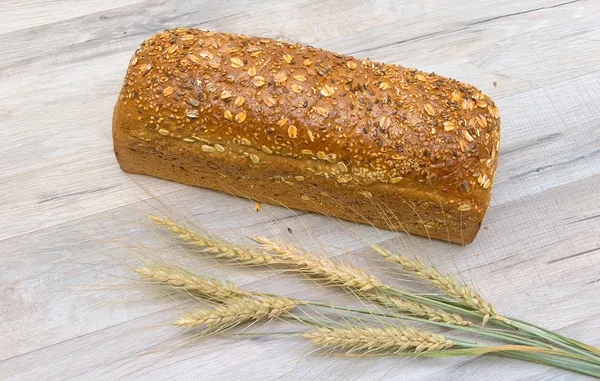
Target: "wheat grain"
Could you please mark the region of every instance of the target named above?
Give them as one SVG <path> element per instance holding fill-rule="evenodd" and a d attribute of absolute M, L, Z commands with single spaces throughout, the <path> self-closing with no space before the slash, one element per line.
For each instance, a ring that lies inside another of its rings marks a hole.
<path fill-rule="evenodd" d="M 227 281 L 223 282 L 216 279 L 199 276 L 180 268 L 166 265 L 152 267 L 142 267 L 134 269 L 135 272 L 148 279 L 158 282 L 166 284 L 172 287 L 216 301 L 224 302 L 231 299 L 249 297 L 253 294 L 238 288 L 234 283 Z"/>
<path fill-rule="evenodd" d="M 297 268 L 304 273 L 322 278 L 337 284 L 363 292 L 375 289 L 383 289 L 388 288 L 379 279 L 372 275 L 368 274 L 362 270 L 351 265 L 334 262 L 330 259 L 325 257 L 321 257 L 309 252 L 303 251 L 292 245 L 288 245 L 282 242 L 268 239 L 260 236 L 253 238 L 267 250 L 277 254 L 277 258 L 283 263 Z"/>
<path fill-rule="evenodd" d="M 406 312 L 418 317 L 424 317 L 430 320 L 454 325 L 467 326 L 473 325 L 472 323 L 463 319 L 459 314 L 449 313 L 443 310 L 426 304 L 420 303 L 410 300 L 403 299 L 395 296 L 383 295 L 369 295 L 368 299 L 398 311 Z"/>
<path fill-rule="evenodd" d="M 439 350 L 446 349 L 452 347 L 455 343 L 438 334 L 432 332 L 414 329 L 409 327 L 365 328 L 354 327 L 340 328 L 319 327 L 314 331 L 307 332 L 299 335 L 311 340 L 312 344 L 320 346 L 327 346 L 345 350 L 349 352 L 381 352 L 396 353 L 405 351 L 420 352 Z"/>
<path fill-rule="evenodd" d="M 179 317 L 173 324 L 177 326 L 188 327 L 195 327 L 199 325 L 205 324 L 208 329 L 223 328 L 228 327 L 252 320 L 259 320 L 269 318 L 275 318 L 291 310 L 304 302 L 283 297 L 268 297 L 270 296 L 259 299 L 242 299 L 236 302 L 221 306 L 211 310 L 203 309 Z"/>
<path fill-rule="evenodd" d="M 467 305 L 471 307 L 484 316 L 484 322 L 491 316 L 497 319 L 505 320 L 496 312 L 493 306 L 477 293 L 468 286 L 464 284 L 460 284 L 449 274 L 443 275 L 434 267 L 428 267 L 418 260 L 416 258 L 412 260 L 406 256 L 401 254 L 394 254 L 376 245 L 372 245 L 373 249 L 383 257 L 387 262 L 398 264 L 406 271 L 411 273 L 419 278 L 427 280 L 434 286 L 441 290 L 449 296 L 461 300 Z"/>
<path fill-rule="evenodd" d="M 178 235 L 179 238 L 201 249 L 202 252 L 212 254 L 218 258 L 222 258 L 245 264 L 268 265 L 272 265 L 278 263 L 272 255 L 262 250 L 255 250 L 237 245 L 221 240 L 215 239 L 205 234 L 203 234 L 176 223 L 167 218 L 163 218 L 151 215 L 147 217 L 155 223 L 166 227 L 172 232 Z"/>

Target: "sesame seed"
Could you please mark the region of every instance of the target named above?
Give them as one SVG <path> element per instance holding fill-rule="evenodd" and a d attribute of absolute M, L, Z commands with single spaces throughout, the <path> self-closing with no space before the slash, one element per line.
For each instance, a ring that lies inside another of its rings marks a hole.
<path fill-rule="evenodd" d="M 266 146 L 264 145 L 262 145 L 261 150 L 266 153 L 268 154 L 272 154 L 274 152 Z"/>
<path fill-rule="evenodd" d="M 159 128 L 158 133 L 161 135 L 165 136 L 170 134 L 170 132 L 168 130 L 164 129 L 160 129 Z"/>
<path fill-rule="evenodd" d="M 202 145 L 201 148 L 203 152 L 215 152 L 216 150 L 215 148 L 209 145 Z"/>
<path fill-rule="evenodd" d="M 255 154 L 254 155 L 253 153 L 249 155 L 250 160 L 254 163 L 256 164 L 260 162 L 260 161 L 259 157 Z"/>

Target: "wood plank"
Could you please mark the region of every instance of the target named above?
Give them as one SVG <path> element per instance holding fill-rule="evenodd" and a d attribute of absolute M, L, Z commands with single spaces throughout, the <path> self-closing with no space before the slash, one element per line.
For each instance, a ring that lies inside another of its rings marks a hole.
<path fill-rule="evenodd" d="M 190 344 L 191 336 L 168 325 L 177 314 L 192 307 L 187 300 L 170 296 L 139 282 L 126 267 L 154 259 L 164 259 L 236 281 L 248 288 L 276 290 L 292 296 L 329 300 L 343 297 L 332 289 L 316 289 L 310 282 L 274 271 L 249 272 L 198 259 L 183 252 L 161 229 L 151 229 L 144 219 L 148 211 L 182 218 L 241 242 L 241 235 L 268 234 L 305 244 L 312 250 L 367 267 L 390 283 L 400 281 L 391 267 L 378 260 L 366 247 L 375 241 L 434 263 L 441 269 L 461 274 L 506 314 L 522 318 L 600 346 L 600 307 L 597 302 L 600 277 L 600 118 L 596 109 L 600 94 L 600 2 L 575 0 L 487 1 L 383 1 L 335 0 L 292 2 L 252 1 L 228 2 L 219 1 L 183 2 L 172 0 L 81 1 L 47 1 L 42 4 L 10 0 L 3 2 L 0 17 L 0 94 L 0 147 L 0 322 L 0 374 L 9 379 L 296 379 L 475 379 L 488 378 L 569 380 L 582 378 L 549 368 L 491 357 L 440 359 L 338 359 L 310 354 L 306 342 L 297 338 L 215 338 Z M 131 53 L 142 40 L 157 30 L 177 26 L 189 26 L 267 36 L 306 43 L 341 52 L 435 71 L 478 85 L 498 102 L 502 118 L 502 144 L 492 203 L 478 239 L 466 248 L 265 205 L 257 214 L 252 203 L 214 192 L 120 172 L 112 153 L 110 130 L 112 109 Z"/>
<path fill-rule="evenodd" d="M 83 16 L 31 29 L 3 34 L 6 53 L 0 58 L 0 72 L 6 77 L 0 84 L 0 92 L 7 94 L 19 94 L 23 83 L 29 83 L 27 96 L 9 97 L 0 101 L 4 123 L 10 127 L 1 139 L 12 143 L 0 155 L 5 169 L 0 175 L 3 192 L 8 195 L 0 201 L 10 205 L 19 218 L 6 218 L 10 223 L 0 223 L 0 239 L 16 235 L 130 203 L 144 196 L 142 192 L 131 194 L 136 185 L 116 169 L 110 142 L 110 115 L 130 54 L 144 37 L 156 30 L 175 25 L 192 25 L 267 35 L 256 27 L 283 21 L 283 14 L 293 14 L 293 4 L 270 7 L 269 2 L 256 3 L 256 13 L 262 14 L 265 22 L 255 23 L 251 17 L 239 18 L 239 8 L 222 7 L 220 2 L 208 2 L 179 9 L 182 17 L 175 17 L 168 11 L 174 4 L 149 2 L 101 12 L 94 11 L 94 16 Z M 441 68 L 449 63 L 454 69 L 464 71 L 463 63 L 452 59 L 454 54 L 447 50 L 449 35 L 425 28 L 448 28 L 453 17 L 443 16 L 447 12 L 457 16 L 463 12 L 465 21 L 479 25 L 486 18 L 497 24 L 490 30 L 519 28 L 519 33 L 526 33 L 530 28 L 532 15 L 552 13 L 560 20 L 571 15 L 556 12 L 581 12 L 580 5 L 575 3 L 560 6 L 560 2 L 528 4 L 526 8 L 512 8 L 515 15 L 508 17 L 510 4 L 484 8 L 462 3 L 456 9 L 443 4 L 438 8 L 409 7 L 406 13 L 398 13 L 393 5 L 383 6 L 367 16 L 362 16 L 368 6 L 359 2 L 350 2 L 346 9 L 366 31 L 386 15 L 392 14 L 404 21 L 412 15 L 418 27 L 400 30 L 401 35 L 417 30 L 434 36 L 418 43 Z M 334 42 L 323 41 L 323 46 L 351 52 L 351 46 L 336 44 L 334 28 L 341 37 L 346 30 L 347 20 L 337 11 L 322 16 L 328 25 L 327 37 Z M 308 42 L 306 35 L 320 36 L 322 26 L 314 19 L 294 35 L 273 36 Z M 584 70 L 591 70 L 600 54 L 588 45 L 574 45 L 590 65 L 570 73 L 576 76 Z M 378 46 L 387 41 L 376 38 L 366 38 L 358 28 L 358 34 L 343 41 L 353 41 L 354 46 Z M 552 64 L 551 76 L 568 73 L 567 67 L 573 63 L 569 55 L 563 57 L 565 63 Z M 551 27 L 553 32 L 538 28 L 531 38 L 537 40 L 562 30 L 557 20 Z M 468 46 L 487 46 L 495 41 L 473 42 L 467 37 L 473 32 L 465 30 L 463 35 Z M 579 25 L 589 29 L 595 10 L 590 8 Z M 593 98 L 584 92 L 594 92 L 595 83 L 580 86 L 587 103 Z M 386 24 L 383 34 L 403 22 L 393 20 Z M 166 193 L 180 188 L 173 184 L 162 183 Z M 40 37 L 25 45 L 20 42 L 29 39 L 32 34 Z M 505 55 L 497 55 L 495 60 L 503 62 L 509 58 Z M 508 126 L 505 120 L 503 127 L 505 144 Z M 506 107 L 520 109 L 515 103 L 508 102 Z M 41 176 L 40 182 L 30 182 L 34 176 Z M 376 28 L 371 34 L 378 37 L 381 32 Z M 482 51 L 474 50 L 473 57 L 482 55 Z M 90 176 L 80 177 L 82 171 L 90 172 Z M 156 20 L 156 24 L 147 24 L 148 18 Z M 576 97 L 564 101 L 574 103 Z M 537 103 L 535 107 L 551 107 Z M 513 50 L 511 54 L 517 55 L 520 50 Z M 103 178 L 100 186 L 96 178 Z M 30 155 L 35 146 L 36 155 Z M 86 35 L 77 34 L 85 29 Z M 396 57 L 377 56 L 383 59 Z M 560 85 L 554 89 L 559 94 Z M 579 163 L 589 162 L 593 157 Z"/>
<path fill-rule="evenodd" d="M 165 326 L 180 309 L 176 307 L 163 310 L 174 303 L 169 299 L 155 299 L 150 288 L 120 288 L 107 273 L 122 275 L 126 274 L 106 252 L 113 246 L 93 238 L 72 244 L 64 235 L 75 237 L 102 228 L 103 235 L 124 242 L 128 237 L 149 244 L 153 233 L 139 222 L 148 205 L 140 205 L 129 210 L 121 209 L 80 220 L 67 228 L 59 226 L 29 235 L 29 256 L 15 255 L 8 259 L 13 263 L 10 272 L 2 272 L 8 286 L 1 297 L 4 316 L 15 317 L 1 326 L 0 335 L 11 338 L 10 353 L 4 353 L 0 367 L 25 371 L 21 376 L 36 377 L 44 373 L 48 377 L 70 378 L 99 366 L 94 375 L 115 372 L 115 377 L 127 369 L 129 377 L 148 366 L 165 376 L 187 370 L 209 374 L 237 356 L 240 350 L 260 350 L 244 340 L 217 344 L 220 362 L 205 362 L 213 357 L 202 349 L 205 345 L 191 345 L 193 355 L 171 353 L 171 347 L 159 344 L 178 337 L 178 333 Z M 600 218 L 575 222 L 574 217 L 600 215 L 600 194 L 595 186 L 600 178 L 596 176 L 518 200 L 512 205 L 505 204 L 491 209 L 492 219 L 482 238 L 466 249 L 437 242 L 430 245 L 418 238 L 427 250 L 419 253 L 422 259 L 433 259 L 440 269 L 456 269 L 471 281 L 503 311 L 558 330 L 566 326 L 570 333 L 593 344 L 600 343 L 599 307 L 596 302 L 600 250 L 572 257 L 575 241 L 577 250 L 599 247 L 596 235 Z M 181 209 L 225 233 L 239 223 L 243 226 L 253 225 L 257 232 L 263 231 L 266 222 L 275 218 L 280 231 L 287 230 L 290 215 L 274 207 L 257 214 L 251 210 L 251 203 L 245 201 L 230 211 L 211 209 L 210 202 L 198 205 L 198 195 L 202 190 L 188 189 L 185 195 L 180 195 L 171 207 Z M 330 243 L 330 236 L 337 236 L 339 241 L 349 243 L 350 239 L 339 239 L 344 233 L 330 226 L 336 223 L 320 216 L 301 216 L 310 231 L 314 231 L 312 247 Z M 286 340 L 269 342 L 279 348 L 278 365 L 264 364 L 261 369 L 271 375 L 292 369 L 290 365 L 298 354 L 297 342 Z M 255 277 L 243 276 L 252 288 L 267 289 L 276 285 L 283 290 L 301 290 L 292 296 L 315 295 L 309 285 L 292 287 L 279 277 L 272 278 L 266 273 Z M 169 352 L 175 362 L 153 364 L 155 357 L 141 355 L 157 344 L 162 355 Z M 75 365 L 53 368 L 59 373 L 48 373 L 47 363 L 56 356 Z M 0 251 L 12 253 L 21 241 L 16 238 L 0 241 Z M 101 359 L 79 348 L 98 348 L 101 352 L 105 346 L 113 348 L 109 357 Z M 463 363 L 458 360 L 434 364 L 434 369 L 446 373 Z M 371 242 L 379 240 L 371 229 L 357 225 L 355 232 Z M 431 366 L 409 360 L 402 367 L 418 371 Z M 546 368 L 527 367 L 522 369 L 535 375 L 552 374 Z M 498 360 L 482 359 L 468 365 L 487 368 Z M 401 237 L 395 236 L 388 244 L 402 248 Z M 26 369 L 19 365 L 34 359 L 38 366 Z M 580 203 L 579 199 L 585 199 L 596 208 L 590 209 Z M 318 236 L 323 226 L 330 228 L 330 233 Z M 103 287 L 105 291 L 89 292 L 92 286 Z M 110 251 L 110 255 L 124 258 L 127 254 Z M 360 248 L 354 253 L 372 259 Z M 247 365 L 250 376 L 254 370 L 249 359 Z M 382 264 L 370 259 L 369 264 L 377 267 Z M 172 261 L 188 261 L 184 258 L 170 257 Z M 341 253 L 353 249 L 337 247 Z M 141 339 L 147 335 L 153 336 L 152 340 Z M 233 280 L 241 274 L 235 271 Z M 76 360 L 85 355 L 86 361 Z M 156 329 L 156 339 L 151 333 Z"/>
<path fill-rule="evenodd" d="M 88 0 L 83 7 L 81 2 L 76 0 L 48 0 L 41 3 L 36 3 L 18 0 L 2 0 L 2 11 L 0 14 L 0 25 L 2 25 L 1 33 L 6 33 L 33 27 L 50 24 L 94 13 L 100 13 L 104 11 L 112 10 L 116 4 L 101 0 Z M 118 5 L 123 6 L 130 4 L 142 3 L 145 0 L 121 0 Z"/>

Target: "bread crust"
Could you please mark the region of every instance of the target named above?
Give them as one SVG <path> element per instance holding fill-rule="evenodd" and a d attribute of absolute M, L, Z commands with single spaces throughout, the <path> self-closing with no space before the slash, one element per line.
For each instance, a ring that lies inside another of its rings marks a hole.
<path fill-rule="evenodd" d="M 476 235 L 489 202 L 497 159 L 500 120 L 497 108 L 488 96 L 472 86 L 435 74 L 367 60 L 361 60 L 311 47 L 263 38 L 185 28 L 158 32 L 146 40 L 132 57 L 113 117 L 113 132 L 115 152 L 121 168 L 129 173 L 141 173 L 231 193 L 260 201 L 322 213 L 345 219 L 461 243 L 471 242 Z"/>

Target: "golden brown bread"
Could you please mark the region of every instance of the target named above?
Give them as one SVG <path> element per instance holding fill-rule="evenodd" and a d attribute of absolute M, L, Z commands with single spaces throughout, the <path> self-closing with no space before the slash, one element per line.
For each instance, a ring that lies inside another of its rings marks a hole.
<path fill-rule="evenodd" d="M 499 117 L 497 109 L 489 97 L 474 87 L 445 77 L 399 66 L 358 59 L 307 46 L 248 36 L 182 28 L 157 33 L 146 40 L 132 57 L 113 117 L 114 149 L 121 168 L 127 172 L 145 174 L 228 192 L 264 202 L 328 214 L 345 219 L 461 243 L 471 242 L 477 233 L 489 202 L 499 146 Z"/>

